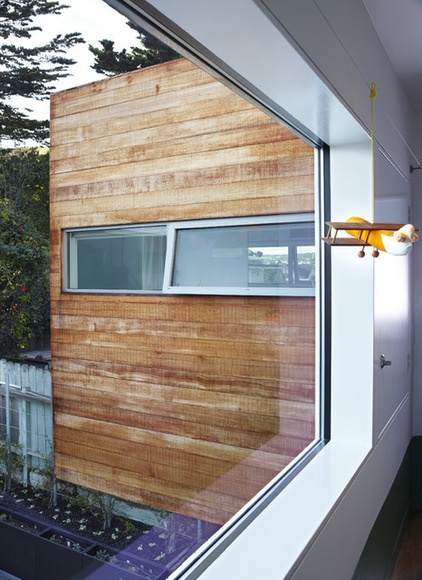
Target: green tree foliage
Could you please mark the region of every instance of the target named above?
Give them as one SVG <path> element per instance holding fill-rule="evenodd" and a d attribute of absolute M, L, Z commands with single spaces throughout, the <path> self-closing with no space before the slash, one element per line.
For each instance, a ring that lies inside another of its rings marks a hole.
<path fill-rule="evenodd" d="M 0 151 L 0 335 L 0 356 L 5 356 L 13 353 L 26 346 L 31 338 L 39 335 L 48 329 L 49 313 L 48 259 L 49 221 L 49 155 L 47 149 L 29 148 Z"/>
<path fill-rule="evenodd" d="M 47 241 L 49 237 L 49 152 L 46 148 L 42 149 L 36 148 L 21 148 L 17 149 L 0 151 L 0 198 L 8 201 L 10 207 L 25 215 Z"/>
<path fill-rule="evenodd" d="M 12 489 L 12 485 L 14 481 L 19 480 L 19 472 L 22 473 L 23 466 L 22 451 L 21 447 L 13 443 L 6 437 L 5 439 L 0 441 L 0 472 L 3 476 L 3 492 L 10 492 Z"/>
<path fill-rule="evenodd" d="M 49 316 L 49 282 L 48 278 L 49 258 L 48 244 L 45 239 L 31 223 L 26 216 L 11 206 L 8 200 L 2 199 L 0 205 L 0 356 L 5 356 L 18 352 L 27 345 L 31 337 L 40 335 L 48 328 Z"/>
<path fill-rule="evenodd" d="M 47 99 L 54 88 L 58 80 L 68 75 L 68 67 L 76 62 L 65 56 L 68 50 L 77 43 L 84 42 L 79 33 L 59 34 L 45 44 L 38 46 L 30 46 L 25 41 L 31 38 L 35 32 L 42 29 L 34 23 L 38 16 L 60 14 L 67 6 L 56 1 L 46 0 L 0 0 L 0 38 L 2 42 L 0 54 L 0 138 L 21 142 L 27 139 L 44 140 L 48 137 L 48 121 L 31 119 L 27 113 L 10 104 L 11 97 L 23 97 L 29 99 Z"/>
<path fill-rule="evenodd" d="M 135 47 L 131 47 L 130 52 L 125 49 L 119 51 L 115 51 L 113 41 L 104 39 L 100 41 L 101 48 L 89 46 L 89 50 L 94 54 L 95 60 L 92 68 L 99 74 L 103 74 L 107 76 L 112 76 L 123 73 L 180 58 L 180 55 L 149 33 L 131 22 L 127 22 L 128 26 L 137 31 L 140 45 Z"/>

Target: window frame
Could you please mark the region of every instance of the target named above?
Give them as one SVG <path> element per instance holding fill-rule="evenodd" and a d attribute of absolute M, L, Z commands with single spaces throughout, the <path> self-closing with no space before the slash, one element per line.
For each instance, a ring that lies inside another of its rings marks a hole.
<path fill-rule="evenodd" d="M 161 294 L 249 296 L 315 296 L 315 283 L 308 286 L 298 286 L 292 285 L 276 286 L 191 286 L 175 285 L 172 280 L 175 266 L 177 250 L 176 242 L 178 231 L 185 230 L 219 228 L 254 225 L 289 224 L 314 224 L 314 234 L 315 261 L 317 262 L 317 230 L 315 213 L 311 212 L 298 213 L 219 218 L 196 220 L 188 220 L 169 222 L 125 224 L 108 226 L 97 226 L 65 229 L 63 233 L 64 239 L 64 265 L 63 288 L 64 292 L 69 293 L 132 294 L 138 295 Z M 71 287 L 72 277 L 76 277 L 77 263 L 76 237 L 71 234 L 87 232 L 120 230 L 134 229 L 147 230 L 159 229 L 167 238 L 162 290 L 99 288 L 77 288 Z M 319 270 L 315 263 L 315 273 Z"/>
<path fill-rule="evenodd" d="M 94 239 L 96 232 L 109 232 L 121 230 L 138 230 L 140 235 L 148 230 L 155 231 L 155 235 L 168 236 L 167 231 L 166 224 L 156 223 L 153 224 L 125 224 L 109 226 L 95 226 L 83 228 L 77 228 L 65 229 L 63 233 L 64 263 L 63 287 L 65 292 L 88 293 L 123 294 L 161 294 L 163 290 L 144 290 L 112 288 L 100 288 L 96 289 L 90 288 L 75 288 L 70 286 L 72 279 L 78 279 L 78 264 L 77 237 L 71 235 L 86 232 L 88 238 Z M 112 234 L 108 236 L 104 235 L 103 238 L 111 238 Z"/>

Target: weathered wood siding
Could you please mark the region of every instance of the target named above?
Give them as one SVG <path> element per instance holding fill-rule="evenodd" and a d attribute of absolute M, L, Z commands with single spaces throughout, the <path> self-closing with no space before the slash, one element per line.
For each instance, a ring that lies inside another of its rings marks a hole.
<path fill-rule="evenodd" d="M 51 269 L 54 441 L 57 477 L 133 500 L 222 524 L 314 438 L 315 345 L 314 298 L 304 298 L 73 294 L 62 292 L 62 230 L 69 227 L 314 211 L 314 150 L 259 110 L 183 59 L 55 94 L 51 108 Z"/>

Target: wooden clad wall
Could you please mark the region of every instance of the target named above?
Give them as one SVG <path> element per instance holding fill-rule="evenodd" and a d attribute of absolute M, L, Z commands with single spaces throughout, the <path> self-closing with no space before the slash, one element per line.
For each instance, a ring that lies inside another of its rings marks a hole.
<path fill-rule="evenodd" d="M 314 298 L 78 294 L 62 292 L 62 229 L 73 227 L 314 211 L 314 154 L 312 148 L 243 99 L 184 59 L 179 60 L 54 94 L 51 104 L 51 269 L 54 444 L 57 477 L 132 500 L 222 524 L 314 438 L 315 344 Z"/>

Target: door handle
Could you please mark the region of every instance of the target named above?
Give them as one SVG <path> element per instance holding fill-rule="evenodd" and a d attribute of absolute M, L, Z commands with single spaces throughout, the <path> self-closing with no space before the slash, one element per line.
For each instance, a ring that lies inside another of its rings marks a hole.
<path fill-rule="evenodd" d="M 379 361 L 380 367 L 381 369 L 385 367 L 386 366 L 391 366 L 392 362 L 391 361 L 386 359 L 384 354 L 381 354 L 380 357 Z"/>

